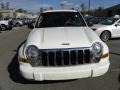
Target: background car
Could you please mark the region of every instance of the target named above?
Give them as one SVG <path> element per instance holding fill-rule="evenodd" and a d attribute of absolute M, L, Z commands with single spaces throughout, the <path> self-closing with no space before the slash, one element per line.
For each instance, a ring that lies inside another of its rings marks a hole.
<path fill-rule="evenodd" d="M 2 31 L 8 30 L 12 30 L 13 26 L 13 21 L 12 20 L 8 20 L 4 19 L 6 20 L 0 20 L 0 23 L 2 27 Z"/>
<path fill-rule="evenodd" d="M 21 20 L 23 19 L 17 18 L 12 18 L 14 25 L 15 26 L 23 26 L 24 24 L 25 23 Z"/>
<path fill-rule="evenodd" d="M 94 26 L 92 25 L 97 24 L 102 21 L 108 18 L 109 17 L 96 17 L 93 16 L 89 17 L 85 17 L 86 23 L 87 21 L 88 26 Z"/>
<path fill-rule="evenodd" d="M 2 25 L 0 23 L 0 33 L 2 30 Z"/>
<path fill-rule="evenodd" d="M 103 40 L 105 42 L 109 40 L 111 38 L 113 38 L 120 37 L 120 18 L 111 17 L 113 18 L 109 18 L 99 23 L 92 26 L 91 28 L 98 34 L 102 41 Z"/>

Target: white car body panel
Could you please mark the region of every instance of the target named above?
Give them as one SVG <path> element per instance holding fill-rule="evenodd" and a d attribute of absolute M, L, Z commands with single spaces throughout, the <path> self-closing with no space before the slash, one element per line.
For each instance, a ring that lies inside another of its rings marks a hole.
<path fill-rule="evenodd" d="M 23 25 L 23 22 L 20 20 L 15 21 L 21 25 Z"/>
<path fill-rule="evenodd" d="M 93 43 L 92 40 L 97 41 L 100 39 L 97 37 L 98 38 L 94 38 L 95 37 L 97 36 L 92 30 L 91 32 L 91 29 L 87 27 L 57 27 L 55 28 L 44 28 L 34 29 L 30 34 L 28 37 L 27 43 L 26 46 L 32 45 L 36 45 L 39 49 L 44 49 L 59 48 L 68 48 L 83 47 L 90 47 L 92 44 Z M 67 46 L 68 45 L 64 46 L 66 45 L 62 45 L 62 43 L 67 43 L 71 44 Z M 93 39 L 92 37 L 89 37 L 90 34 L 91 34 L 93 35 Z"/>
<path fill-rule="evenodd" d="M 19 62 L 21 63 L 20 70 L 23 77 L 24 75 L 24 78 L 32 80 L 40 81 L 47 80 L 59 80 L 72 79 L 76 79 L 90 77 L 95 77 L 105 74 L 108 70 L 109 68 L 107 67 L 111 64 L 105 59 L 103 60 L 101 60 L 101 62 L 97 64 L 81 65 L 76 66 L 64 67 L 46 67 L 48 68 L 44 67 L 37 67 L 39 68 L 32 67 L 28 64 L 24 65 L 26 64 Z"/>

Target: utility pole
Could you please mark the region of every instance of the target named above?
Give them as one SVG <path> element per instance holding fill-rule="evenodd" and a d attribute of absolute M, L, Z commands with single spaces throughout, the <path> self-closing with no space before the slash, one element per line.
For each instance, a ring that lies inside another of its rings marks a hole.
<path fill-rule="evenodd" d="M 88 11 L 90 12 L 91 2 L 90 0 L 89 1 Z"/>

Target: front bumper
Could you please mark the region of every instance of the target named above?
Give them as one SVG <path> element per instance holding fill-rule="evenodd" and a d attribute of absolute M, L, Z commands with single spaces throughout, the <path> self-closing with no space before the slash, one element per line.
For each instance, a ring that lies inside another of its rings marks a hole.
<path fill-rule="evenodd" d="M 108 71 L 110 63 L 109 62 L 108 58 L 104 58 L 104 59 L 99 62 L 100 63 L 93 64 L 79 65 L 75 66 L 63 67 L 33 67 L 29 64 L 24 64 L 26 63 L 19 62 L 20 64 L 20 71 L 23 77 L 27 79 L 39 81 L 48 80 L 60 80 L 75 79 L 90 77 L 94 77 L 99 76 L 104 74 Z"/>

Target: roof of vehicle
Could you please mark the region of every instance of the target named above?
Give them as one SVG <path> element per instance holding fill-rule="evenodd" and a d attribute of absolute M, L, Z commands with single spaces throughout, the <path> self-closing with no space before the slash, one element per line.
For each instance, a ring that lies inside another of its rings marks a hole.
<path fill-rule="evenodd" d="M 75 10 L 45 10 L 47 11 L 43 11 L 43 13 L 54 12 L 78 12 Z"/>

